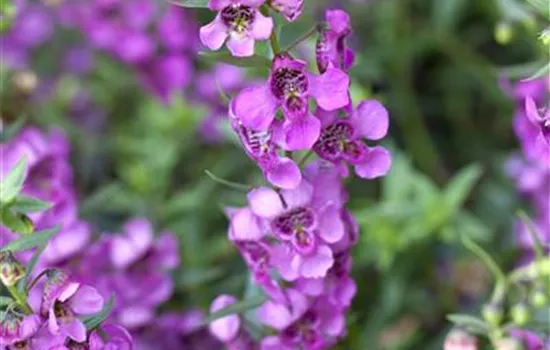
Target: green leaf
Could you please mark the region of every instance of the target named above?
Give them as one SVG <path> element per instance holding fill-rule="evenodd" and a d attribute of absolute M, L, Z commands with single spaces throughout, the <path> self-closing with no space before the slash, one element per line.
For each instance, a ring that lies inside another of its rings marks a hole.
<path fill-rule="evenodd" d="M 83 321 L 85 326 L 87 330 L 93 329 L 100 325 L 109 315 L 114 305 L 114 301 L 115 299 L 114 295 L 111 295 L 108 302 L 104 304 L 102 310 L 95 314 L 91 316 L 86 317 Z"/>
<path fill-rule="evenodd" d="M 15 122 L 11 124 L 4 128 L 0 134 L 0 143 L 4 143 L 8 141 L 12 138 L 17 134 L 19 133 L 25 122 L 26 118 L 24 117 L 19 117 Z"/>
<path fill-rule="evenodd" d="M 481 334 L 486 334 L 489 332 L 490 328 L 484 321 L 476 317 L 468 315 L 460 314 L 451 314 L 447 315 L 447 319 L 456 325 L 464 328 L 468 331 L 472 333 Z"/>
<path fill-rule="evenodd" d="M 19 213 L 30 213 L 44 211 L 51 207 L 51 203 L 50 203 L 31 197 L 19 195 L 15 200 L 10 206 L 10 209 Z"/>
<path fill-rule="evenodd" d="M 4 296 L 0 296 L 0 306 L 6 306 L 13 302 L 14 300 L 12 298 Z"/>
<path fill-rule="evenodd" d="M 525 80 L 532 80 L 537 79 L 550 74 L 550 63 L 548 63 L 542 67 L 535 72 L 535 73 Z"/>
<path fill-rule="evenodd" d="M 52 236 L 59 231 L 59 227 L 55 227 L 47 230 L 38 231 L 30 235 L 20 238 L 9 243 L 1 248 L 0 251 L 5 251 L 9 250 L 15 252 L 30 249 L 36 247 L 49 241 Z"/>
<path fill-rule="evenodd" d="M 546 0 L 527 0 L 527 2 L 535 8 L 537 12 L 538 12 L 546 18 L 550 15 L 550 1 Z"/>
<path fill-rule="evenodd" d="M 44 244 L 39 245 L 38 249 L 35 251 L 31 258 L 31 259 L 25 268 L 25 272 L 26 278 L 21 280 L 18 285 L 17 287 L 19 291 L 23 292 L 31 282 L 32 278 L 32 272 L 34 269 L 37 263 L 40 256 L 43 252 L 47 246 L 47 242 L 42 243 Z"/>
<path fill-rule="evenodd" d="M 482 167 L 476 164 L 472 164 L 459 172 L 459 173 L 452 178 L 450 182 L 444 190 L 443 193 L 444 200 L 450 211 L 456 211 L 465 202 L 477 181 L 478 181 L 482 174 Z"/>
<path fill-rule="evenodd" d="M 22 157 L 8 175 L 4 178 L 0 184 L 0 202 L 4 204 L 9 203 L 18 195 L 22 188 L 25 179 L 26 161 L 26 157 Z"/>
<path fill-rule="evenodd" d="M 203 58 L 210 61 L 217 62 L 221 62 L 236 66 L 245 68 L 250 67 L 254 67 L 265 68 L 270 69 L 271 65 L 271 61 L 264 57 L 263 56 L 255 55 L 248 57 L 243 57 L 241 58 L 232 56 L 229 52 L 199 52 L 199 55 Z"/>
<path fill-rule="evenodd" d="M 259 295 L 244 300 L 240 302 L 231 305 L 227 307 L 209 315 L 202 321 L 202 325 L 206 325 L 220 318 L 233 314 L 240 314 L 252 309 L 256 308 L 263 304 L 268 298 L 264 295 Z"/>
<path fill-rule="evenodd" d="M 8 206 L 1 211 L 0 216 L 0 222 L 14 232 L 23 235 L 27 235 L 31 234 L 34 230 L 34 225 L 32 221 L 29 217 L 24 214 L 17 213 L 13 213 Z"/>
<path fill-rule="evenodd" d="M 189 8 L 208 8 L 208 5 L 209 1 L 207 0 L 181 0 L 177 1 L 170 1 L 170 3 L 171 3 L 178 6 Z"/>

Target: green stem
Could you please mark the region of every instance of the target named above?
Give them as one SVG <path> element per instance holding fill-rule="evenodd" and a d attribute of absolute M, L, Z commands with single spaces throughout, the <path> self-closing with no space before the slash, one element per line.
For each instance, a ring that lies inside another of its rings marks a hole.
<path fill-rule="evenodd" d="M 216 182 L 226 186 L 233 189 L 246 192 L 250 191 L 252 188 L 252 186 L 247 185 L 223 179 L 223 178 L 218 177 L 209 171 L 208 170 L 204 170 L 204 171 L 210 178 Z"/>
<path fill-rule="evenodd" d="M 536 260 L 540 260 L 544 259 L 545 254 L 544 252 L 544 248 L 538 234 L 535 226 L 528 216 L 523 211 L 519 211 L 517 215 L 518 215 L 520 219 L 526 227 L 527 230 L 531 237 L 536 258 Z"/>
<path fill-rule="evenodd" d="M 307 39 L 314 34 L 318 32 L 319 28 L 319 25 L 317 25 L 313 27 L 308 31 L 299 37 L 291 44 L 286 48 L 284 50 L 285 52 L 289 51 L 293 49 L 302 42 Z"/>
<path fill-rule="evenodd" d="M 272 32 L 269 39 L 270 40 L 270 44 L 274 55 L 280 54 L 281 50 L 277 34 L 277 29 L 273 28 Z M 260 7 L 260 11 L 264 16 L 269 17 L 269 6 L 265 4 Z"/>
<path fill-rule="evenodd" d="M 10 293 L 24 312 L 28 314 L 32 314 L 33 312 L 27 301 L 27 297 L 23 294 L 18 291 L 15 285 L 13 286 L 7 286 L 7 288 Z"/>
<path fill-rule="evenodd" d="M 305 165 L 307 161 L 313 154 L 314 153 L 313 150 L 309 150 L 302 158 L 299 162 L 298 165 L 299 168 L 302 169 L 304 165 Z"/>

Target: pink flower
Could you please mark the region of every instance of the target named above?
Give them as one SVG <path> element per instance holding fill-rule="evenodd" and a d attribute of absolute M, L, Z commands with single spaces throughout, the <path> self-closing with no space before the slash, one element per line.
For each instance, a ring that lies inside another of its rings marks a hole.
<path fill-rule="evenodd" d="M 292 22 L 298 19 L 302 13 L 303 10 L 304 0 L 271 0 L 270 4 L 272 8 L 281 13 L 284 18 L 289 21 Z"/>
<path fill-rule="evenodd" d="M 313 148 L 319 156 L 341 167 L 348 163 L 354 166 L 356 174 L 360 177 L 370 179 L 385 175 L 391 167 L 391 157 L 389 151 L 380 146 L 369 147 L 360 139 L 379 140 L 386 135 L 389 123 L 388 113 L 384 106 L 375 100 L 366 100 L 361 102 L 357 108 L 348 118 L 338 118 L 336 113 L 319 110 L 317 114 L 322 121 L 323 127 L 319 138 Z"/>
<path fill-rule="evenodd" d="M 265 2 L 262 0 L 210 0 L 209 7 L 211 10 L 218 11 L 216 18 L 209 24 L 200 28 L 200 38 L 203 44 L 212 50 L 219 50 L 227 38 L 227 46 L 233 55 L 239 57 L 253 56 L 255 40 L 265 40 L 269 38 L 273 29 L 273 22 L 271 18 L 263 16 L 257 8 Z"/>
<path fill-rule="evenodd" d="M 42 300 L 42 304 L 40 310 L 42 316 L 47 318 L 49 332 L 54 335 L 62 335 L 78 342 L 82 342 L 86 340 L 86 330 L 84 324 L 77 316 L 83 315 L 87 315 L 99 312 L 103 306 L 103 298 L 96 289 L 90 286 L 71 281 L 68 275 L 64 272 L 60 270 L 49 270 L 46 275 L 48 279 L 45 285 Z"/>
<path fill-rule="evenodd" d="M 292 150 L 309 149 L 318 138 L 321 126 L 320 121 L 310 113 L 308 105 L 310 96 L 316 99 L 318 106 L 329 112 L 345 106 L 349 103 L 348 89 L 349 85 L 349 76 L 337 68 L 329 68 L 319 77 L 306 72 L 306 63 L 281 54 L 273 60 L 273 67 L 267 84 L 245 88 L 235 97 L 232 105 L 234 114 L 242 123 L 246 127 L 256 130 L 267 130 L 273 123 L 277 111 L 280 106 L 286 118 L 280 127 L 282 135 L 280 143 L 285 150 Z"/>
<path fill-rule="evenodd" d="M 318 68 L 321 73 L 325 72 L 329 66 L 338 68 L 347 72 L 353 64 L 355 58 L 353 50 L 349 49 L 346 44 L 346 40 L 352 34 L 351 24 L 351 20 L 349 16 L 345 11 L 337 9 L 333 9 L 325 11 L 325 19 L 327 24 L 327 28 L 323 28 L 320 33 L 316 46 L 316 56 Z"/>

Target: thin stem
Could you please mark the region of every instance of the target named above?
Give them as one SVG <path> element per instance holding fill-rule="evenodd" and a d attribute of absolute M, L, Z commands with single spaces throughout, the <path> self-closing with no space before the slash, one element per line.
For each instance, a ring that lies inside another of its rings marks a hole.
<path fill-rule="evenodd" d="M 309 38 L 311 36 L 319 31 L 320 25 L 316 25 L 306 32 L 299 37 L 292 43 L 286 48 L 284 50 L 285 52 L 293 49 L 302 42 Z"/>
<path fill-rule="evenodd" d="M 18 304 L 24 312 L 28 314 L 32 314 L 33 312 L 27 301 L 27 299 L 25 295 L 21 293 L 17 290 L 16 286 L 7 286 L 8 291 L 9 291 L 12 296 L 17 302 Z"/>
<path fill-rule="evenodd" d="M 313 150 L 309 150 L 302 158 L 299 162 L 298 165 L 299 168 L 302 169 L 304 165 L 305 165 L 307 161 L 313 154 L 314 153 Z"/>
<path fill-rule="evenodd" d="M 273 28 L 272 32 L 269 39 L 270 40 L 270 44 L 274 55 L 280 54 L 281 50 L 277 34 L 277 29 Z M 269 6 L 265 4 L 260 7 L 260 11 L 264 16 L 269 17 L 269 11 L 270 13 Z"/>
<path fill-rule="evenodd" d="M 204 170 L 204 171 L 210 178 L 216 182 L 236 190 L 247 192 L 253 188 L 251 186 L 223 179 L 219 177 L 218 177 L 209 171 L 208 170 Z"/>

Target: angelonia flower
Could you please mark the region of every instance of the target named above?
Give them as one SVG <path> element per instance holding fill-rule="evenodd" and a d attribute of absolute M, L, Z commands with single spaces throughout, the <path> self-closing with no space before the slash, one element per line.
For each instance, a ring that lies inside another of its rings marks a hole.
<path fill-rule="evenodd" d="M 264 0 L 209 0 L 209 9 L 218 12 L 214 20 L 200 29 L 200 36 L 201 42 L 211 50 L 218 50 L 227 41 L 226 45 L 233 56 L 240 57 L 252 56 L 254 53 L 255 40 L 267 40 L 271 34 L 273 27 L 273 20 L 269 17 L 264 16 L 257 8 L 264 3 Z"/>
<path fill-rule="evenodd" d="M 391 154 L 381 146 L 369 146 L 365 141 L 378 141 L 387 134 L 389 123 L 388 111 L 376 100 L 361 101 L 354 110 L 349 93 L 350 79 L 347 73 L 353 61 L 353 53 L 345 44 L 352 31 L 348 15 L 340 10 L 328 10 L 326 14 L 327 26 L 321 28 L 318 50 L 319 75 L 309 72 L 306 62 L 295 59 L 288 51 L 275 54 L 267 81 L 250 84 L 238 92 L 229 105 L 230 122 L 246 153 L 258 166 L 271 186 L 257 186 L 247 192 L 247 206 L 225 208 L 229 220 L 228 237 L 242 256 L 254 284 L 262 290 L 268 300 L 244 317 L 232 314 L 210 322 L 209 332 L 230 349 L 291 350 L 295 349 L 316 350 L 332 348 L 346 333 L 345 318 L 358 287 L 351 276 L 352 261 L 351 248 L 358 243 L 359 229 L 354 217 L 346 208 L 348 197 L 343 181 L 351 164 L 360 178 L 369 179 L 384 176 L 391 167 Z M 210 312 L 216 312 L 235 303 L 236 297 L 221 294 L 212 303 Z M 268 5 L 279 11 L 302 8 L 302 1 L 270 1 Z M 261 340 L 247 324 L 251 322 L 269 330 Z M 293 151 L 308 151 L 297 164 Z M 317 159 L 307 163 L 308 157 L 317 155 Z"/>
<path fill-rule="evenodd" d="M 522 150 L 522 156 L 517 155 L 511 158 L 507 165 L 507 172 L 516 182 L 519 192 L 527 198 L 531 204 L 534 213 L 533 220 L 537 234 L 544 245 L 550 245 L 550 204 L 548 200 L 550 193 L 550 114 L 544 104 L 547 103 L 550 90 L 550 83 L 547 76 L 536 80 L 521 82 L 507 89 L 516 102 L 516 109 L 513 126 Z M 528 228 L 522 223 L 517 223 L 516 235 L 519 245 L 529 252 L 533 244 Z"/>
<path fill-rule="evenodd" d="M 470 334 L 464 330 L 459 328 L 453 328 L 447 335 L 444 342 L 443 350 L 478 350 L 478 342 L 476 337 Z"/>
<path fill-rule="evenodd" d="M 282 16 L 287 20 L 291 22 L 295 21 L 301 16 L 303 9 L 304 4 L 304 0 L 271 0 L 270 3 L 271 8 L 281 13 Z"/>

